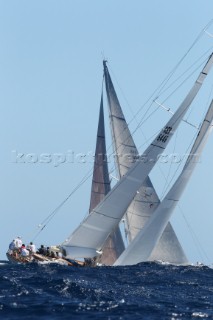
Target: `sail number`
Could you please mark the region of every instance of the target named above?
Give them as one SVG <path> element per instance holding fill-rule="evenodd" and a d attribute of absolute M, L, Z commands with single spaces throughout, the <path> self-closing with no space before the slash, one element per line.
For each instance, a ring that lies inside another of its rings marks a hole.
<path fill-rule="evenodd" d="M 160 141 L 164 143 L 166 142 L 172 129 L 172 127 L 166 126 L 163 131 L 163 133 L 159 134 L 158 138 L 157 136 L 157 141 Z"/>

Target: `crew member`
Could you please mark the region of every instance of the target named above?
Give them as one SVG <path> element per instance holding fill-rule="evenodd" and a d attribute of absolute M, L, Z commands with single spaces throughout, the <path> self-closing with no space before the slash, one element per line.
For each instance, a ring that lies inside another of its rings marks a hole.
<path fill-rule="evenodd" d="M 21 255 L 22 257 L 26 257 L 29 256 L 29 252 L 26 248 L 24 243 L 21 248 Z"/>

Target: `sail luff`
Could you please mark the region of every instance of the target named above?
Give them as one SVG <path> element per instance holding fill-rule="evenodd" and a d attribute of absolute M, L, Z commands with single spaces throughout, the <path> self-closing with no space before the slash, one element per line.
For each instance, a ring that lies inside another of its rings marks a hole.
<path fill-rule="evenodd" d="M 118 169 L 118 175 L 121 176 L 127 173 L 128 169 L 137 161 L 139 154 L 127 124 L 108 69 L 105 61 L 103 60 L 105 80 L 105 84 L 107 96 L 111 130 L 116 162 Z M 157 207 L 159 205 L 160 201 L 149 177 L 147 176 L 128 208 L 125 214 L 125 218 L 126 234 L 130 243 L 144 226 L 146 222 Z M 172 262 L 186 263 L 188 261 L 175 233 L 170 223 L 169 222 L 161 238 L 153 253 L 152 260 L 164 260 Z"/>
<path fill-rule="evenodd" d="M 195 97 L 201 86 L 213 62 L 213 55 L 211 55 L 207 63 L 200 74 L 193 87 L 180 106 L 165 126 L 138 160 L 128 171 L 105 197 L 96 208 L 92 211 L 90 215 L 86 217 L 77 229 L 71 234 L 69 238 L 62 243 L 62 246 L 65 250 L 68 257 L 92 257 L 98 254 L 107 238 L 114 228 L 118 225 L 134 196 L 158 160 L 158 156 L 163 152 L 188 109 L 192 101 Z"/>
<path fill-rule="evenodd" d="M 116 135 L 115 130 L 116 126 L 114 124 L 114 117 L 116 117 L 122 121 L 124 118 L 122 113 L 121 112 L 119 116 L 117 116 L 111 113 L 109 116 L 110 120 L 110 124 L 112 140 L 112 144 L 114 152 L 114 155 L 116 159 L 115 163 L 116 163 L 117 168 L 117 172 L 119 176 L 119 179 L 122 175 L 121 168 L 122 167 L 118 165 L 119 163 L 119 156 L 118 151 L 116 147 L 116 141 L 115 139 Z M 106 66 L 106 62 L 104 59 L 103 63 L 104 67 L 104 75 L 105 79 L 106 91 L 108 102 L 111 101 L 111 95 L 109 94 L 111 90 L 113 92 L 112 96 L 116 105 L 119 105 L 119 102 L 116 93 L 112 84 L 111 79 L 108 72 L 106 72 L 107 68 Z"/>
<path fill-rule="evenodd" d="M 92 183 L 90 203 L 89 212 L 91 212 L 110 190 L 110 182 L 108 172 L 108 167 L 106 151 L 105 136 L 104 116 L 103 109 L 103 96 L 102 94 L 101 99 L 99 117 L 96 144 L 94 163 Z"/>
<path fill-rule="evenodd" d="M 101 99 L 99 117 L 98 127 L 97 134 L 95 155 L 94 162 L 93 175 L 91 193 L 90 204 L 89 213 L 103 200 L 105 196 L 110 190 L 110 182 L 109 178 L 107 156 L 106 152 L 105 131 L 104 119 L 103 102 L 103 93 Z M 107 265 L 112 265 L 117 259 L 124 250 L 125 248 L 122 237 L 119 227 L 117 227 L 109 236 L 103 247 L 101 257 L 99 263 Z"/>
<path fill-rule="evenodd" d="M 174 211 L 183 192 L 193 172 L 197 163 L 197 155 L 200 155 L 207 141 L 207 139 L 213 127 L 213 101 L 212 101 L 209 108 L 196 139 L 192 148 L 190 154 L 182 171 L 178 178 L 161 203 L 151 217 L 145 226 L 118 259 L 114 265 L 130 265 L 145 261 L 148 261 L 152 252 L 160 238 L 171 216 Z"/>

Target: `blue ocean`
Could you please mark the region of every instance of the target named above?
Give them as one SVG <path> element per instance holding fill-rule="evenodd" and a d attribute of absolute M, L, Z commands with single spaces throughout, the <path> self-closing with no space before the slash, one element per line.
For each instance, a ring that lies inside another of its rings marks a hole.
<path fill-rule="evenodd" d="M 213 269 L 206 266 L 175 266 L 157 263 L 144 263 L 133 266 L 123 267 L 99 267 L 93 268 L 71 267 L 53 264 L 38 264 L 14 265 L 4 261 L 0 261 L 0 319 L 108 319 L 206 319 L 213 319 Z"/>

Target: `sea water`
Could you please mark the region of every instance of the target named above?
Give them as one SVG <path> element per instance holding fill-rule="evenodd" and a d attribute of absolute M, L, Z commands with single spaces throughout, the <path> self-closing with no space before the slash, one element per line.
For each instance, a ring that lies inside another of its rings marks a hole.
<path fill-rule="evenodd" d="M 7 262 L 0 261 L 0 319 L 96 319 L 204 319 L 213 319 L 213 269 L 206 266 L 175 266 L 157 263 L 144 263 L 133 266 L 119 267 L 101 267 L 93 268 L 71 267 L 53 264 L 38 264 L 14 265 Z"/>

